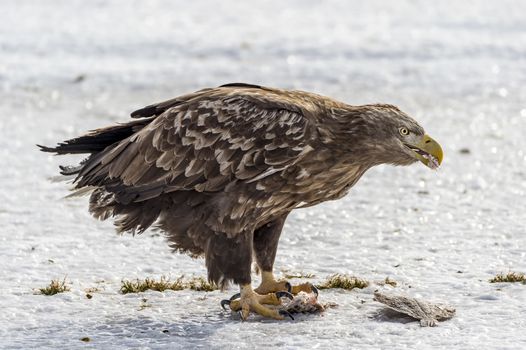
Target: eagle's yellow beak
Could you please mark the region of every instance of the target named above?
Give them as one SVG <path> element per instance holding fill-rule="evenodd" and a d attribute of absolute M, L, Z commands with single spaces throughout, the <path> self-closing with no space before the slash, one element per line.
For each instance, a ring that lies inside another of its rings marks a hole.
<path fill-rule="evenodd" d="M 441 163 L 443 159 L 443 152 L 440 144 L 433 139 L 429 135 L 425 134 L 419 143 L 409 146 L 415 152 L 416 156 L 421 162 L 427 166 L 432 169 L 438 168 Z"/>

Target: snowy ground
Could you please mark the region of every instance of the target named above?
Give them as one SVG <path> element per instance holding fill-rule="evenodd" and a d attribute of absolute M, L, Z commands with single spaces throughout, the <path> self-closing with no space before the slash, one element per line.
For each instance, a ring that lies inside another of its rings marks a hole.
<path fill-rule="evenodd" d="M 518 284 L 491 285 L 487 280 L 499 272 L 526 271 L 525 195 L 526 191 L 526 2 L 510 1 L 287 1 L 267 1 L 255 7 L 254 2 L 144 1 L 16 1 L 0 1 L 0 225 L 0 349 L 54 348 L 269 348 L 389 348 L 522 349 L 526 347 L 526 286 Z M 86 199 L 64 200 L 66 184 L 50 182 L 62 160 L 38 152 L 34 144 L 50 144 L 125 118 L 133 109 L 199 88 L 237 81 L 314 91 L 355 104 L 374 102 L 395 103 L 418 120 L 444 146 L 445 158 L 441 171 L 432 172 L 420 165 L 405 168 L 379 167 L 368 172 L 346 199 L 296 211 L 287 222 L 275 267 L 316 274 L 315 282 L 335 272 L 350 273 L 375 281 L 389 277 L 399 282 L 394 290 L 455 305 L 458 316 L 436 328 L 422 328 L 415 322 L 407 323 L 384 318 L 371 293 L 376 289 L 393 289 L 375 285 L 360 291 L 324 291 L 320 298 L 340 305 L 321 316 L 301 316 L 295 321 L 274 322 L 253 318 L 243 324 L 219 309 L 219 300 L 236 291 L 204 293 L 191 291 L 120 295 L 120 279 L 205 274 L 204 261 L 170 253 L 162 238 L 149 233 L 136 237 L 114 235 L 111 222 L 97 222 L 88 215 Z M 66 275 L 73 291 L 49 297 L 34 294 L 34 290 Z M 100 287 L 91 300 L 85 297 L 85 288 Z M 143 297 L 152 306 L 140 310 Z M 81 337 L 91 337 L 91 343 L 80 342 Z"/>

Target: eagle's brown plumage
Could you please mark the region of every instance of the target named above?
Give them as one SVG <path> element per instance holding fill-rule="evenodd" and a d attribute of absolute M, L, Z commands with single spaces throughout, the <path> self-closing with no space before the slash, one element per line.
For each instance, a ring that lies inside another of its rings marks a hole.
<path fill-rule="evenodd" d="M 371 166 L 383 163 L 406 165 L 417 160 L 401 142 L 398 127 L 403 126 L 419 137 L 423 135 L 423 128 L 393 105 L 350 106 L 319 95 L 298 91 L 280 90 L 245 84 L 229 84 L 218 88 L 205 89 L 135 111 L 131 116 L 138 119 L 125 124 L 99 129 L 79 138 L 67 141 L 54 148 L 41 147 L 45 151 L 63 153 L 88 153 L 92 154 L 77 168 L 62 167 L 64 174 L 77 174 L 76 189 L 91 188 L 90 211 L 96 218 L 116 217 L 115 223 L 119 232 L 141 232 L 154 224 L 166 233 L 171 246 L 180 251 L 205 256 L 210 280 L 222 284 L 231 280 L 239 284 L 249 283 L 252 255 L 264 271 L 272 270 L 279 237 L 286 217 L 294 209 L 342 197 Z"/>

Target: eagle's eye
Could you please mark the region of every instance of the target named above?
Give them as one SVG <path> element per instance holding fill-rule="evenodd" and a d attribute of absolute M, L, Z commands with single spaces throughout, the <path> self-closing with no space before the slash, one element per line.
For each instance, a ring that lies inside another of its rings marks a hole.
<path fill-rule="evenodd" d="M 409 133 L 408 129 L 404 127 L 400 127 L 399 129 L 399 133 L 403 136 L 405 136 L 409 134 Z"/>

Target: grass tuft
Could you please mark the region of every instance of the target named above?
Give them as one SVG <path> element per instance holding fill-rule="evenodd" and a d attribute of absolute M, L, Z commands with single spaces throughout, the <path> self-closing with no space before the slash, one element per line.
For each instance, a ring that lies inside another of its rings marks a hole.
<path fill-rule="evenodd" d="M 524 284 L 526 284 L 526 277 L 524 273 L 510 272 L 505 275 L 503 274 L 499 274 L 488 281 L 491 283 L 499 283 L 506 282 L 511 283 L 520 282 Z"/>
<path fill-rule="evenodd" d="M 355 288 L 361 289 L 366 288 L 370 283 L 366 280 L 358 277 L 341 274 L 336 274 L 328 277 L 325 282 L 318 286 L 319 289 L 326 289 L 339 288 L 347 290 L 351 290 Z"/>
<path fill-rule="evenodd" d="M 133 281 L 125 280 L 122 281 L 120 291 L 123 294 L 144 292 L 147 290 L 151 290 L 163 292 L 163 291 L 168 290 L 179 291 L 185 289 L 189 289 L 197 291 L 212 291 L 218 289 L 216 286 L 209 283 L 202 277 L 195 277 L 185 282 L 182 276 L 171 282 L 170 279 L 162 276 L 159 281 L 149 278 L 142 280 L 137 279 Z"/>
<path fill-rule="evenodd" d="M 161 276 L 160 280 L 158 281 L 148 278 L 141 280 L 137 279 L 134 281 L 122 280 L 121 285 L 120 292 L 123 294 L 144 292 L 147 290 L 152 290 L 162 292 L 166 290 L 171 290 L 178 291 L 184 289 L 184 285 L 182 281 L 183 275 L 174 281 L 170 281 L 170 279 L 165 277 L 166 276 Z"/>
<path fill-rule="evenodd" d="M 186 282 L 186 287 L 192 290 L 199 291 L 206 291 L 208 292 L 213 291 L 218 289 L 216 286 L 208 282 L 205 278 L 201 277 L 195 277 Z"/>
<path fill-rule="evenodd" d="M 40 294 L 49 296 L 68 291 L 70 291 L 70 289 L 66 284 L 66 276 L 62 281 L 57 279 L 51 281 L 49 285 L 43 288 L 39 289 Z"/>
<path fill-rule="evenodd" d="M 390 286 L 395 287 L 397 286 L 397 282 L 394 280 L 388 277 L 386 277 L 384 281 L 383 280 L 384 285 L 392 285 Z"/>

